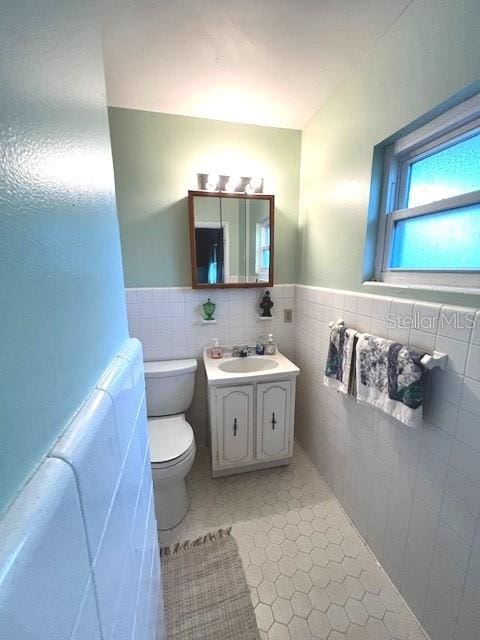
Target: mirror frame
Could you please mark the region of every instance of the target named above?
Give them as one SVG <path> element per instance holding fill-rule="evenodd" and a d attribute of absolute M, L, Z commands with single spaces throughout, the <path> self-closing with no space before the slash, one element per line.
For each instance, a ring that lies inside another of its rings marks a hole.
<path fill-rule="evenodd" d="M 265 288 L 273 286 L 274 252 L 274 195 L 262 194 L 248 194 L 244 192 L 228 192 L 218 191 L 188 190 L 188 206 L 189 220 L 191 265 L 192 289 L 213 289 L 236 288 Z M 269 276 L 268 281 L 249 283 L 231 283 L 215 284 L 201 283 L 197 282 L 195 229 L 194 208 L 194 197 L 227 198 L 234 198 L 246 200 L 264 200 L 269 202 L 270 244 L 270 255 Z"/>

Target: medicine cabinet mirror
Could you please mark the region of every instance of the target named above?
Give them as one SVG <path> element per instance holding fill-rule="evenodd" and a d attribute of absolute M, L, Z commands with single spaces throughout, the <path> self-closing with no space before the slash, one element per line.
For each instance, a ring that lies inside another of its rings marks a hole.
<path fill-rule="evenodd" d="M 188 191 L 192 278 L 192 288 L 229 288 L 273 286 L 273 263 L 274 195 L 199 191 Z"/>

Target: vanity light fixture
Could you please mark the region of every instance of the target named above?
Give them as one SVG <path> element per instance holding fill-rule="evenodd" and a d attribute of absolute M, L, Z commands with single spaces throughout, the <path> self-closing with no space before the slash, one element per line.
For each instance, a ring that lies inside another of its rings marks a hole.
<path fill-rule="evenodd" d="M 216 191 L 231 193 L 246 193 L 248 194 L 263 193 L 263 178 L 257 177 L 240 177 L 235 175 L 231 176 L 225 175 L 219 175 L 215 173 L 197 173 L 198 187 L 201 190 L 213 192 Z"/>

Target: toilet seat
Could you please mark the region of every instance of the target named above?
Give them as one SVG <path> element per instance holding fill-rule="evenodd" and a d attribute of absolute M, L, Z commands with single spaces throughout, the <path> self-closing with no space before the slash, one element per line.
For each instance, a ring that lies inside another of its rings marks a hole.
<path fill-rule="evenodd" d="M 176 458 L 172 460 L 165 462 L 151 462 L 152 469 L 158 469 L 158 470 L 171 468 L 174 467 L 179 467 L 183 462 L 185 460 L 189 459 L 193 450 L 195 454 L 196 448 L 194 441 L 187 451 L 182 454 Z"/>
<path fill-rule="evenodd" d="M 195 446 L 194 434 L 190 424 L 185 419 L 184 413 L 172 416 L 148 418 L 148 423 L 150 446 L 150 458 L 152 466 L 156 468 L 167 468 L 181 463 L 184 459 L 189 457 Z"/>

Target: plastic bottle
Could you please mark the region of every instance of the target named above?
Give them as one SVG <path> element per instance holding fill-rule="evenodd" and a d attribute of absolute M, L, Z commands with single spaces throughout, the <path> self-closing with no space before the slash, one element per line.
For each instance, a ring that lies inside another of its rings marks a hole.
<path fill-rule="evenodd" d="M 256 344 L 256 355 L 264 355 L 265 349 L 264 340 L 263 336 L 259 336 L 257 339 Z"/>
<path fill-rule="evenodd" d="M 211 349 L 211 358 L 216 359 L 224 358 L 223 357 L 223 349 L 220 345 L 218 337 L 213 340 L 213 345 Z"/>
<path fill-rule="evenodd" d="M 266 345 L 265 346 L 265 355 L 275 355 L 276 351 L 276 347 L 275 343 L 273 339 L 273 334 L 269 333 L 271 334 L 268 334 L 268 341 Z"/>

